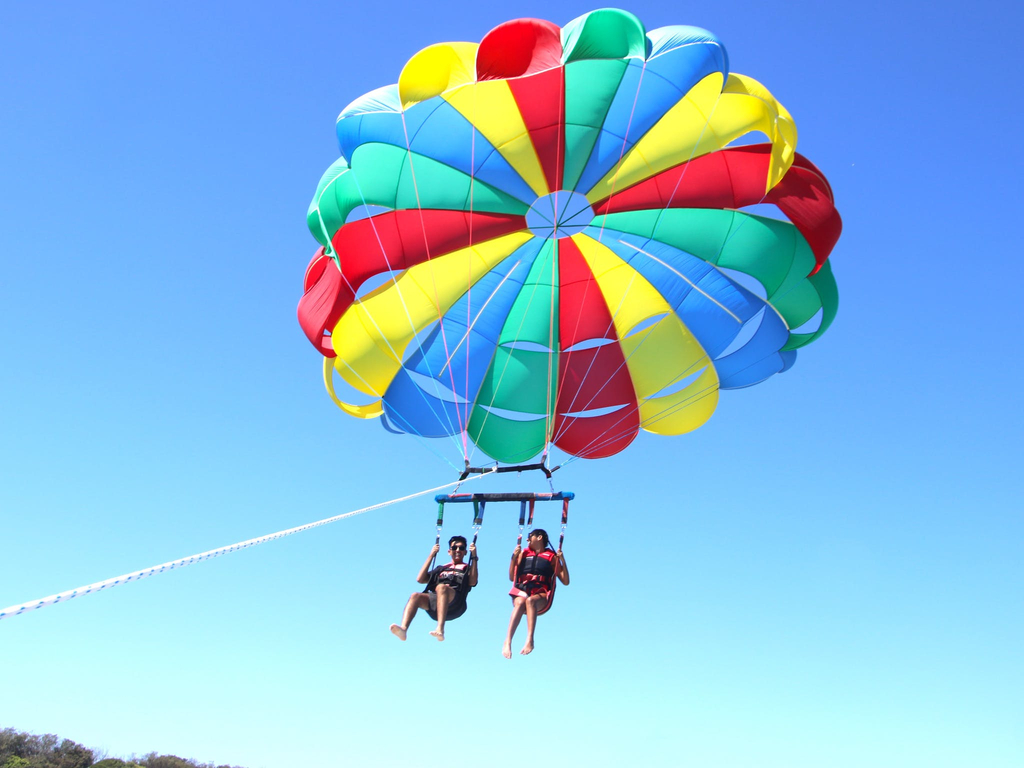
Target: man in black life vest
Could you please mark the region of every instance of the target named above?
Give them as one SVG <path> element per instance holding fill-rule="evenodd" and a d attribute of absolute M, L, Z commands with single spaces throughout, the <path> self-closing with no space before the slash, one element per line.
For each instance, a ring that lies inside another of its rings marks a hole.
<path fill-rule="evenodd" d="M 456 619 L 464 613 L 467 607 L 466 597 L 471 588 L 477 586 L 478 576 L 476 545 L 470 544 L 468 550 L 471 556 L 471 566 L 464 562 L 467 550 L 467 539 L 462 536 L 453 536 L 449 541 L 449 554 L 452 562 L 430 570 L 430 566 L 440 549 L 436 543 L 417 575 L 417 582 L 426 585 L 423 591 L 411 594 L 405 608 L 401 624 L 392 624 L 389 630 L 402 641 L 406 640 L 408 628 L 419 609 L 425 610 L 429 616 L 437 621 L 437 628 L 429 633 L 439 641 L 443 641 L 446 621 Z"/>
<path fill-rule="evenodd" d="M 534 650 L 534 635 L 537 617 L 549 608 L 554 594 L 556 578 L 565 585 L 569 585 L 569 574 L 564 556 L 560 548 L 557 552 L 548 547 L 548 535 L 543 529 L 536 529 L 529 534 L 528 549 L 524 552 L 518 544 L 513 552 L 509 568 L 509 577 L 513 584 L 510 594 L 513 600 L 513 609 L 502 653 L 507 660 L 512 656 L 511 645 L 514 634 L 525 612 L 527 619 L 527 636 L 525 644 L 520 653 L 525 656 Z"/>

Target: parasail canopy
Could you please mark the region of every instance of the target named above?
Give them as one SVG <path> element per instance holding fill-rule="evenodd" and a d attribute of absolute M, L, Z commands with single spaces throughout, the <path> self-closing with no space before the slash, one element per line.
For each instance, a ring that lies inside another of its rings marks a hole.
<path fill-rule="evenodd" d="M 427 437 L 460 436 L 500 462 L 523 462 L 554 445 L 573 456 L 596 458 L 616 454 L 632 442 L 640 430 L 674 436 L 700 427 L 716 409 L 719 390 L 749 387 L 791 367 L 799 349 L 822 335 L 835 316 L 838 298 L 828 257 L 841 231 L 829 184 L 814 164 L 796 152 L 797 127 L 786 109 L 755 79 L 729 72 L 726 51 L 715 35 L 696 27 L 672 26 L 649 31 L 626 11 L 607 9 L 588 13 L 561 28 L 545 20 L 519 19 L 497 26 L 478 43 L 443 43 L 427 47 L 408 60 L 396 83 L 359 97 L 336 120 L 341 156 L 323 175 L 308 212 L 308 227 L 321 245 L 308 267 L 298 313 L 303 330 L 325 359 L 325 383 L 338 406 L 357 418 L 382 417 L 390 430 Z M 365 404 L 351 404 L 337 395 L 335 375 L 346 383 Z M 740 209 L 771 203 L 784 218 L 769 218 Z"/>

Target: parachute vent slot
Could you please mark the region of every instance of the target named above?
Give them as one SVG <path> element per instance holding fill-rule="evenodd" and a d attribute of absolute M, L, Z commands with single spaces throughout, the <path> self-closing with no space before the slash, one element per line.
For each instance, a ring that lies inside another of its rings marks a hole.
<path fill-rule="evenodd" d="M 598 338 L 585 339 L 562 351 L 567 353 L 587 350 L 601 347 L 610 344 L 614 344 L 616 340 L 602 337 Z"/>
<path fill-rule="evenodd" d="M 740 327 L 739 331 L 732 341 L 725 350 L 718 355 L 717 359 L 723 358 L 737 351 L 747 344 L 754 336 L 762 324 L 767 308 L 764 308 L 747 321 Z"/>
<path fill-rule="evenodd" d="M 675 394 L 682 391 L 694 383 L 705 371 L 707 367 L 702 367 L 701 369 L 674 382 L 650 396 L 648 399 L 654 399 Z"/>
<path fill-rule="evenodd" d="M 815 314 L 806 322 L 795 328 L 790 329 L 791 334 L 809 334 L 817 332 L 820 328 L 824 313 L 822 308 L 819 308 Z"/>
<path fill-rule="evenodd" d="M 502 348 L 544 353 L 542 354 L 550 354 L 554 351 L 549 347 L 543 344 L 526 340 L 517 340 L 500 344 Z"/>
<path fill-rule="evenodd" d="M 651 317 L 644 320 L 632 327 L 624 336 L 626 338 L 642 333 L 651 329 L 667 316 L 667 313 L 663 313 Z"/>
<path fill-rule="evenodd" d="M 561 416 L 568 418 L 592 418 L 605 415 L 616 412 L 626 407 L 626 404 L 615 405 L 574 412 L 562 413 Z"/>

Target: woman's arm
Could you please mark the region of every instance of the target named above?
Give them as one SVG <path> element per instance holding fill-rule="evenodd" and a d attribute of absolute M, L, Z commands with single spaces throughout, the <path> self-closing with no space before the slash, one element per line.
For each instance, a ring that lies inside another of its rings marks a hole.
<path fill-rule="evenodd" d="M 509 568 L 509 580 L 514 582 L 515 580 L 520 558 L 522 551 L 521 545 L 517 545 L 513 552 Z"/>
<path fill-rule="evenodd" d="M 560 548 L 556 553 L 558 560 L 557 576 L 562 583 L 566 585 L 570 584 L 570 579 L 566 561 Z"/>

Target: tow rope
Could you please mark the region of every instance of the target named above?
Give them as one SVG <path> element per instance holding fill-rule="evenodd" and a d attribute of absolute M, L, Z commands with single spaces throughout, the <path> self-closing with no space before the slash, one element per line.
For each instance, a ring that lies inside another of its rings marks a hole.
<path fill-rule="evenodd" d="M 466 480 L 460 480 L 366 507 L 296 527 L 200 553 L 105 580 L 21 604 L 0 609 L 0 620 L 102 590 L 196 563 L 334 522 L 385 507 L 467 482 L 479 478 L 473 477 Z"/>

